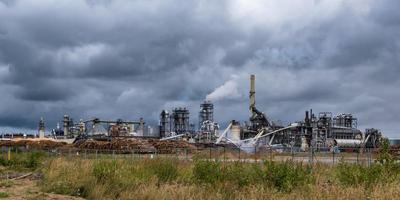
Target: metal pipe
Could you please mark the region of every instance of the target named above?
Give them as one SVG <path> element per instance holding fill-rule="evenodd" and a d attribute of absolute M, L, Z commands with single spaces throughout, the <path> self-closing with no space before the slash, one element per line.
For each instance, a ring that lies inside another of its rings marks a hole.
<path fill-rule="evenodd" d="M 226 136 L 227 131 L 231 128 L 232 124 L 232 122 L 231 122 L 221 135 L 219 137 L 216 142 L 216 144 L 219 144 L 224 136 L 225 138 Z"/>

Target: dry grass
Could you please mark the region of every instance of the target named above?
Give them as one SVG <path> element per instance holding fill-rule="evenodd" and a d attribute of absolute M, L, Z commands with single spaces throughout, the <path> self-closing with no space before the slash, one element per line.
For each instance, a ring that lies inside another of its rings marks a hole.
<path fill-rule="evenodd" d="M 295 185 L 293 190 L 283 191 L 268 182 L 250 177 L 246 184 L 240 185 L 231 178 L 220 179 L 210 184 L 196 181 L 193 174 L 195 163 L 173 160 L 143 159 L 145 160 L 105 159 L 98 160 L 75 158 L 76 159 L 56 158 L 47 162 L 43 170 L 45 176 L 40 185 L 44 191 L 85 197 L 89 199 L 220 199 L 333 199 L 392 199 L 400 195 L 400 185 L 399 181 L 386 182 L 382 181 L 367 187 L 363 184 L 357 184 L 349 186 L 345 186 L 338 181 L 335 167 L 319 164 L 314 165 L 312 169 L 312 181 L 303 183 L 299 185 Z M 230 169 L 234 163 L 221 163 L 221 169 Z M 251 164 L 236 163 L 239 167 L 243 167 L 247 172 Z M 175 166 L 177 175 L 170 174 L 170 170 L 174 171 Z M 155 173 L 154 169 L 164 171 L 163 173 Z M 94 172 L 95 167 L 101 169 Z M 101 166 L 112 166 L 107 168 Z"/>

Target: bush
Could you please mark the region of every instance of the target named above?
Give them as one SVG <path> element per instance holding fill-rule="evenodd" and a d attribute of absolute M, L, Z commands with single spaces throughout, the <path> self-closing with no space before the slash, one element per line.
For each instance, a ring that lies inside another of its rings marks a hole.
<path fill-rule="evenodd" d="M 0 157 L 0 165 L 5 166 L 20 167 L 30 169 L 35 169 L 40 165 L 41 161 L 41 159 L 44 155 L 42 152 L 34 151 L 33 152 L 23 153 L 12 154 L 12 155 L 10 160 L 3 158 L 5 157 Z"/>
<path fill-rule="evenodd" d="M 348 186 L 358 185 L 362 185 L 369 186 L 377 182 L 382 178 L 384 177 L 384 167 L 381 165 L 373 165 L 369 167 L 367 167 L 360 165 L 344 163 L 341 163 L 337 166 L 336 171 L 336 176 L 341 184 Z"/>
<path fill-rule="evenodd" d="M 263 175 L 262 168 L 257 164 L 245 164 L 238 162 L 235 163 L 227 166 L 223 171 L 223 179 L 234 183 L 240 187 L 258 183 L 263 181 Z"/>
<path fill-rule="evenodd" d="M 4 157 L 0 157 L 0 165 L 4 166 L 8 166 L 9 165 L 8 160 L 7 161 Z"/>
<path fill-rule="evenodd" d="M 263 164 L 265 164 L 265 180 L 267 184 L 271 184 L 280 191 L 288 192 L 300 185 L 307 184 L 312 180 L 311 171 L 311 167 L 304 167 L 301 163 L 287 162 L 275 162 L 267 161 Z"/>
<path fill-rule="evenodd" d="M 389 167 L 395 163 L 395 158 L 390 153 L 390 143 L 388 139 L 386 138 L 385 138 L 380 141 L 378 153 L 377 159 L 376 159 L 378 163 L 385 165 L 387 167 Z"/>
<path fill-rule="evenodd" d="M 152 174 L 155 174 L 160 182 L 166 182 L 175 180 L 178 176 L 178 174 L 177 163 L 173 160 L 159 159 L 151 162 L 150 163 L 149 169 L 151 170 Z"/>
<path fill-rule="evenodd" d="M 110 180 L 113 179 L 116 173 L 117 165 L 116 161 L 114 160 L 110 161 L 105 160 L 94 163 L 92 173 L 98 182 L 105 182 Z"/>
<path fill-rule="evenodd" d="M 0 198 L 8 198 L 9 197 L 8 193 L 2 192 L 0 192 Z"/>
<path fill-rule="evenodd" d="M 44 156 L 42 152 L 32 152 L 28 154 L 26 159 L 25 159 L 23 163 L 24 167 L 32 169 L 36 169 L 39 166 L 41 157 L 43 157 Z"/>
<path fill-rule="evenodd" d="M 222 176 L 221 166 L 219 162 L 205 161 L 204 161 L 198 160 L 200 161 L 196 161 L 193 170 L 193 176 L 196 182 L 200 183 L 213 184 L 220 180 L 221 180 Z"/>

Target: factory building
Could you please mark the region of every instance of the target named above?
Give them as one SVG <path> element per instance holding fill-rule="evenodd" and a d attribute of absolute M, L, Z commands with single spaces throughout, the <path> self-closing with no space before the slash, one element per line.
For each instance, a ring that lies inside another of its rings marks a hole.
<path fill-rule="evenodd" d="M 179 107 L 174 109 L 171 116 L 172 122 L 172 127 L 173 127 L 172 131 L 179 135 L 187 133 L 191 131 L 189 120 L 189 116 L 190 114 L 188 109 Z"/>
<path fill-rule="evenodd" d="M 190 111 L 185 107 L 179 107 L 175 108 L 170 111 L 164 110 L 160 111 L 158 129 L 154 129 L 150 126 L 146 125 L 142 117 L 137 121 L 125 121 L 121 119 L 115 120 L 101 120 L 96 118 L 85 121 L 81 120 L 77 123 L 68 115 L 64 115 L 62 119 L 62 129 L 58 124 L 57 129 L 53 129 L 52 134 L 56 139 L 72 139 L 77 137 L 87 139 L 104 139 L 109 140 L 113 138 L 142 137 L 158 137 L 162 140 L 175 139 L 189 139 L 189 141 L 200 143 L 232 143 L 236 145 L 240 148 L 247 148 L 254 151 L 257 147 L 272 147 L 277 146 L 292 147 L 305 151 L 310 147 L 322 149 L 326 149 L 333 146 L 344 147 L 378 147 L 383 134 L 377 129 L 368 129 L 363 132 L 358 129 L 358 119 L 350 113 L 342 113 L 334 116 L 331 112 L 320 112 L 316 114 L 311 110 L 305 112 L 305 117 L 300 121 L 284 126 L 275 122 L 267 117 L 265 113 L 260 111 L 256 106 L 256 92 L 255 75 L 250 75 L 249 106 L 249 121 L 242 124 L 238 121 L 232 120 L 224 131 L 220 135 L 219 130 L 219 124 L 214 121 L 214 104 L 208 100 L 201 102 L 198 114 L 198 127 L 196 131 L 194 125 L 190 123 Z M 44 121 L 42 118 L 39 123 L 39 128 L 38 132 L 40 137 L 44 137 Z"/>
<path fill-rule="evenodd" d="M 225 131 L 217 138 L 217 143 L 223 141 L 233 143 L 242 148 L 254 151 L 255 147 L 270 146 L 278 146 L 297 147 L 303 151 L 312 146 L 314 148 L 328 148 L 333 146 L 346 147 L 377 147 L 382 135 L 377 129 L 367 129 L 364 133 L 357 128 L 357 119 L 353 115 L 348 113 L 340 114 L 334 117 L 331 112 L 321 112 L 315 115 L 312 110 L 306 111 L 304 120 L 299 122 L 293 123 L 285 127 L 276 125 L 273 121 L 269 120 L 264 113 L 259 111 L 256 107 L 255 100 L 255 76 L 251 74 L 250 79 L 249 110 L 250 114 L 249 123 L 240 124 L 239 122 L 233 120 Z"/>
<path fill-rule="evenodd" d="M 195 140 L 196 142 L 205 143 L 211 143 L 215 142 L 216 138 L 218 137 L 218 133 L 219 127 L 218 123 L 214 122 L 214 106 L 211 101 L 207 100 L 200 104 L 199 119 L 199 128 L 195 135 Z"/>
<path fill-rule="evenodd" d="M 194 131 L 194 124 L 191 124 L 189 120 L 190 118 L 190 113 L 188 109 L 184 107 L 178 107 L 180 108 L 175 108 L 173 109 L 171 115 L 167 110 L 163 110 L 160 114 L 159 125 L 159 129 L 160 137 L 163 138 L 179 135 L 183 136 L 187 136 L 191 137 Z"/>
<path fill-rule="evenodd" d="M 199 129 L 201 130 L 202 127 L 204 122 L 209 121 L 213 122 L 214 120 L 213 116 L 214 110 L 214 105 L 210 102 L 212 101 L 207 100 L 200 104 L 199 119 Z"/>
<path fill-rule="evenodd" d="M 166 110 L 162 110 L 162 112 L 160 114 L 160 118 L 159 129 L 160 137 L 162 138 L 170 136 L 171 130 L 170 115 L 168 111 Z"/>

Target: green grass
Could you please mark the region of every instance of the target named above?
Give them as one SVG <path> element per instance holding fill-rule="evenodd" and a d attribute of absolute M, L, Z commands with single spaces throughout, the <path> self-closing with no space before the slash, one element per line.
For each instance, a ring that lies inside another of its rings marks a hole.
<path fill-rule="evenodd" d="M 45 156 L 44 152 L 39 151 L 25 152 L 17 152 L 13 151 L 15 152 L 10 153 L 10 159 L 9 159 L 7 154 L 0 157 L 0 165 L 6 167 L 11 168 L 16 171 L 30 170 L 34 170 L 38 168 L 42 162 Z"/>
<path fill-rule="evenodd" d="M 317 196 L 330 191 L 319 187 L 325 184 L 334 193 L 348 189 L 355 189 L 350 194 L 358 191 L 361 199 L 373 191 L 375 187 L 392 183 L 394 188 L 399 187 L 390 192 L 400 191 L 400 186 L 399 179 L 391 177 L 400 173 L 400 168 L 379 164 L 375 164 L 370 167 L 342 163 L 336 166 L 320 165 L 310 166 L 306 164 L 291 162 L 272 162 L 268 161 L 263 163 L 221 162 L 198 160 L 191 162 L 180 161 L 175 159 L 150 159 L 136 160 L 114 159 L 101 159 L 97 160 L 77 158 L 73 159 L 57 158 L 46 163 L 43 168 L 44 178 L 39 184 L 45 192 L 51 192 L 68 195 L 79 196 L 89 199 L 128 199 L 132 196 L 142 199 L 154 199 L 149 196 L 163 192 L 166 196 L 171 195 L 169 199 L 173 199 L 193 193 L 196 198 L 205 199 L 212 198 L 208 194 L 217 199 L 235 199 L 240 197 L 242 192 L 252 193 L 255 198 L 262 198 L 256 195 L 274 194 L 287 198 L 295 193 L 306 198 L 309 192 L 319 198 L 326 198 L 322 196 Z"/>
<path fill-rule="evenodd" d="M 3 187 L 8 188 L 14 185 L 14 182 L 10 180 L 6 179 L 2 180 L 0 180 L 0 187 Z"/>
<path fill-rule="evenodd" d="M 8 193 L 2 192 L 0 192 L 0 198 L 8 198 L 9 197 Z"/>
<path fill-rule="evenodd" d="M 60 194 L 83 197 L 87 199 L 146 199 L 338 199 L 387 199 L 400 193 L 400 165 L 383 149 L 377 162 L 369 166 L 346 163 L 340 163 L 334 166 L 330 165 L 318 164 L 311 165 L 292 161 L 280 162 L 269 161 L 254 163 L 213 161 L 197 158 L 193 161 L 185 161 L 174 158 L 148 158 L 136 159 L 119 157 L 111 158 L 90 159 L 83 157 L 47 157 L 39 152 L 25 153 L 13 153 L 10 160 L 0 159 L 0 164 L 9 169 L 20 168 L 44 173 L 39 183 L 42 191 Z M 13 182 L 2 182 L 0 187 L 13 187 Z"/>

